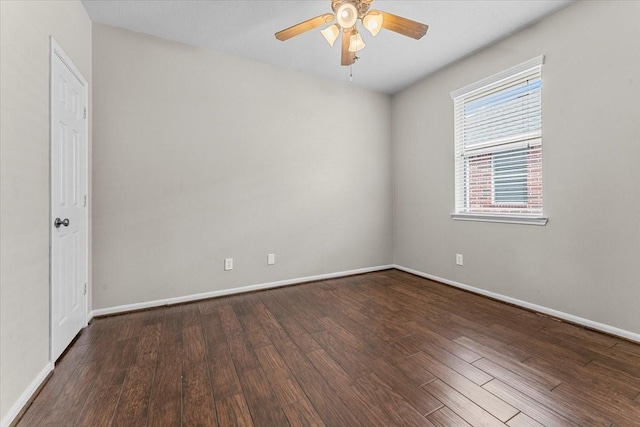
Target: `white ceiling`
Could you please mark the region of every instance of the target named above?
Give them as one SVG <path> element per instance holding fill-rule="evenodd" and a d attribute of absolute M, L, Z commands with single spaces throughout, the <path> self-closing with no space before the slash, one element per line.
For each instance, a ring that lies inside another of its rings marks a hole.
<path fill-rule="evenodd" d="M 279 1 L 273 0 L 252 1 L 232 0 L 228 1 L 132 0 L 82 0 L 90 17 L 94 22 L 107 24 L 245 58 L 335 79 L 349 80 L 349 67 L 340 66 L 340 42 L 330 47 L 320 33 L 321 27 L 284 42 L 275 39 L 274 33 L 302 21 L 331 11 L 330 0 Z M 417 41 L 383 29 L 374 39 L 367 31 L 361 32 L 367 47 L 359 53 L 360 59 L 353 67 L 353 84 L 376 91 L 392 94 L 406 87 L 427 75 L 526 26 L 570 4 L 574 0 L 503 0 L 491 1 L 469 0 L 446 1 L 426 0 L 422 1 L 376 0 L 372 7 L 428 24 L 429 29 L 425 37 Z"/>

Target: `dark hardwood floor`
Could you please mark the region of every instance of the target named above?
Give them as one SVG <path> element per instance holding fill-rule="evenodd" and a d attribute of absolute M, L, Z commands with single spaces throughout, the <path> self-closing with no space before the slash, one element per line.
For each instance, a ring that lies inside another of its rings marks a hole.
<path fill-rule="evenodd" d="M 52 376 L 18 424 L 22 426 L 369 426 L 640 426 L 640 345 L 561 322 L 395 270 L 379 272 L 97 319 L 83 332 L 59 362 Z"/>

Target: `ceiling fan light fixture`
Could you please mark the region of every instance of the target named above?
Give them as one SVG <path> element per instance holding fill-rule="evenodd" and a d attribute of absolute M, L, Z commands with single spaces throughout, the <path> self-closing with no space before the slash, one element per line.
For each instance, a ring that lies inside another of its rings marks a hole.
<path fill-rule="evenodd" d="M 363 49 L 366 45 L 363 40 L 361 36 L 358 32 L 354 30 L 351 35 L 349 41 L 349 46 L 348 50 L 351 52 L 357 52 Z"/>
<path fill-rule="evenodd" d="M 340 28 L 338 24 L 334 24 L 321 31 L 321 33 L 329 44 L 333 46 L 340 33 Z"/>
<path fill-rule="evenodd" d="M 383 11 L 369 9 L 374 0 L 330 0 L 331 8 L 334 13 L 326 13 L 304 21 L 275 33 L 276 40 L 284 41 L 317 28 L 329 26 L 320 30 L 323 36 L 332 47 L 336 40 L 341 37 L 340 49 L 341 57 L 340 65 L 345 66 L 352 66 L 358 58 L 357 52 L 366 47 L 358 28 L 358 21 L 375 37 L 382 28 L 418 40 L 424 36 L 428 29 L 428 25 Z"/>
<path fill-rule="evenodd" d="M 358 18 L 358 12 L 354 4 L 346 2 L 339 6 L 336 12 L 337 21 L 340 26 L 344 29 L 352 28 L 355 24 Z"/>
<path fill-rule="evenodd" d="M 383 19 L 383 15 L 376 11 L 372 11 L 365 16 L 362 20 L 363 26 L 370 32 L 372 36 L 376 36 L 382 28 Z"/>

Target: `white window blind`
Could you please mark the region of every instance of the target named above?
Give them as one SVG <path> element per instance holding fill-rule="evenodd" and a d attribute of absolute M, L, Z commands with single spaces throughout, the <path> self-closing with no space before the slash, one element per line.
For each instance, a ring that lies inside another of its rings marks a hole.
<path fill-rule="evenodd" d="M 455 138 L 455 214 L 462 219 L 466 215 L 479 218 L 485 217 L 500 218 L 523 218 L 543 218 L 542 169 L 542 79 L 541 72 L 543 57 L 539 57 L 452 93 L 454 104 Z"/>

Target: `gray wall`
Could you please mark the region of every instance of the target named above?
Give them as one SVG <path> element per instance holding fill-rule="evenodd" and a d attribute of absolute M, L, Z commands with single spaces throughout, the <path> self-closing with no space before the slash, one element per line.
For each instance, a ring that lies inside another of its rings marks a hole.
<path fill-rule="evenodd" d="M 449 67 L 395 96 L 392 102 L 392 137 L 394 149 L 394 240 L 395 262 L 402 266 L 637 333 L 640 329 L 640 73 L 640 2 L 590 2 L 577 3 L 535 25 Z M 543 70 L 543 169 L 545 210 L 550 219 L 546 227 L 454 221 L 449 217 L 454 208 L 453 109 L 450 92 L 541 54 L 547 55 Z M 464 267 L 455 266 L 455 253 L 464 254 Z"/>
<path fill-rule="evenodd" d="M 93 25 L 94 108 L 93 195 L 93 309 L 97 309 L 301 277 L 390 264 L 392 260 L 390 98 L 343 84 L 107 26 Z M 223 272 L 223 258 L 234 257 L 234 271 Z M 276 253 L 276 266 L 265 265 L 269 252 Z"/>
<path fill-rule="evenodd" d="M 0 417 L 3 421 L 20 396 L 46 367 L 49 361 L 49 174 L 50 167 L 49 148 L 49 112 L 50 36 L 54 37 L 72 60 L 91 86 L 91 23 L 80 1 L 57 2 L 47 1 L 3 1 L 0 5 L 0 137 L 0 346 Z"/>

